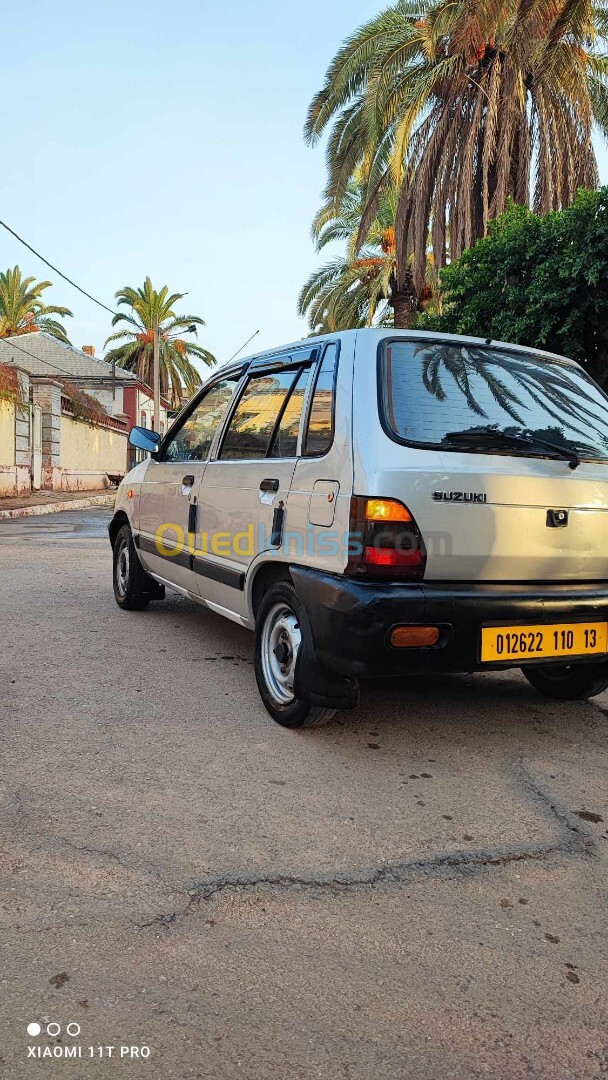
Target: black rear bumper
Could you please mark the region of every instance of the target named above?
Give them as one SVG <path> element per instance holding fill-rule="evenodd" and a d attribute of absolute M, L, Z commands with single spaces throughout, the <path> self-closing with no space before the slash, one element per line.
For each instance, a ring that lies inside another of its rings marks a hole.
<path fill-rule="evenodd" d="M 291 572 L 296 591 L 308 615 L 318 664 L 332 671 L 355 678 L 385 674 L 396 675 L 430 672 L 464 672 L 519 666 L 533 661 L 523 659 L 504 663 L 480 663 L 480 627 L 491 625 L 547 624 L 580 621 L 608 621 L 608 582 L 577 585 L 572 583 L 546 585 L 425 582 L 414 584 L 366 583 L 292 565 Z M 387 641 L 392 627 L 405 624 L 431 625 L 440 627 L 440 637 L 436 646 L 423 648 L 395 649 Z M 603 655 L 589 657 L 589 662 L 607 659 Z"/>

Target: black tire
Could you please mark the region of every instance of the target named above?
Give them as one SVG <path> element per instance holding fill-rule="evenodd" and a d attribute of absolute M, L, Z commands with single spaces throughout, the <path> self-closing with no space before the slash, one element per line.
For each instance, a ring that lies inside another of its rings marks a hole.
<path fill-rule="evenodd" d="M 291 582 L 281 581 L 273 585 L 264 596 L 256 617 L 254 655 L 254 669 L 259 692 L 266 710 L 277 723 L 289 729 L 303 729 L 322 725 L 333 717 L 336 710 L 311 705 L 295 697 L 289 689 L 289 680 L 293 675 L 297 653 L 297 641 L 300 634 L 301 606 Z M 276 651 L 283 648 L 284 666 Z M 276 649 L 272 647 L 276 640 Z"/>
<path fill-rule="evenodd" d="M 140 562 L 129 525 L 125 524 L 118 530 L 113 547 L 113 586 L 116 603 L 124 610 L 145 610 L 151 599 L 164 597 L 164 587 L 159 585 L 145 572 Z"/>
<path fill-rule="evenodd" d="M 550 698 L 565 700 L 573 700 L 594 697 L 608 688 L 608 663 L 603 662 L 598 664 L 565 664 L 525 667 L 521 669 L 525 677 L 537 691 Z"/>

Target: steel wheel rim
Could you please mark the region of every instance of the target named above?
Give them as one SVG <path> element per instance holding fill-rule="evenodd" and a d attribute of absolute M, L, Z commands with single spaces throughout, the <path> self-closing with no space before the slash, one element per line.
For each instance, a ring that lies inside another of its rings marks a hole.
<path fill-rule="evenodd" d="M 293 684 L 296 664 L 301 641 L 301 632 L 299 622 L 294 612 L 286 603 L 277 603 L 270 611 L 264 622 L 261 640 L 261 664 L 265 682 L 271 696 L 277 704 L 283 706 L 291 704 L 294 700 Z"/>
<path fill-rule="evenodd" d="M 127 592 L 129 579 L 130 556 L 129 555 L 129 544 L 127 539 L 123 538 L 120 543 L 116 559 L 116 585 L 119 595 L 124 598 Z"/>

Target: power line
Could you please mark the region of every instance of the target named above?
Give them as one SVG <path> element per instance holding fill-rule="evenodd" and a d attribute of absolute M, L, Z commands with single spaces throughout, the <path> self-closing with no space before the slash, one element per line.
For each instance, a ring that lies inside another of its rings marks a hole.
<path fill-rule="evenodd" d="M 111 309 L 82 288 L 50 262 L 30 245 L 9 226 L 4 222 L 0 220 L 0 225 L 20 242 L 24 246 L 51 269 L 85 296 L 114 317 L 117 313 Z"/>
<path fill-rule="evenodd" d="M 66 275 L 29 244 L 13 229 L 5 221 L 0 220 L 0 225 L 26 248 L 54 272 L 83 295 L 114 317 L 120 318 L 119 313 L 104 304 Z M 19 346 L 15 345 L 11 340 L 11 345 L 38 362 L 46 364 L 61 374 L 66 375 L 70 378 L 83 379 L 95 379 L 104 376 L 78 376 L 72 373 L 64 371 L 47 360 L 43 360 Z M 115 379 L 115 362 L 112 362 L 112 378 Z"/>

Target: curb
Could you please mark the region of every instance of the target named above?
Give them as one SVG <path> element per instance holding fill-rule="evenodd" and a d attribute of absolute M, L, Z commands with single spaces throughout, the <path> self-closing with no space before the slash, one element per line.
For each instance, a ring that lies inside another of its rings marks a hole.
<path fill-rule="evenodd" d="M 24 517 L 35 516 L 71 510 L 77 510 L 92 507 L 104 507 L 113 508 L 115 501 L 115 493 L 110 494 L 91 496 L 69 501 L 68 500 L 38 504 L 10 509 L 0 509 L 0 520 L 12 520 Z"/>

